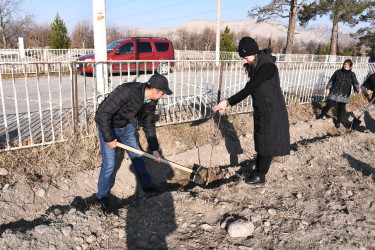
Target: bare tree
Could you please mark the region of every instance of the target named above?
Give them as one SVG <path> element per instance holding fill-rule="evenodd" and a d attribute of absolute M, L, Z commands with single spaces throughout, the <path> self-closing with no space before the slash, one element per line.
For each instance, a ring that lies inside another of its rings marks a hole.
<path fill-rule="evenodd" d="M 135 37 L 140 36 L 140 31 L 136 28 L 129 28 L 125 29 L 122 33 L 124 38 L 125 37 Z"/>
<path fill-rule="evenodd" d="M 26 47 L 29 48 L 43 48 L 47 46 L 48 46 L 48 35 L 51 31 L 51 29 L 50 24 L 46 23 L 40 25 L 33 22 L 31 22 L 31 26 L 32 26 L 29 31 L 28 36 L 25 42 L 26 42 Z"/>
<path fill-rule="evenodd" d="M 181 28 L 177 30 L 177 41 L 173 44 L 175 44 L 176 49 L 180 50 L 184 50 L 188 49 L 187 47 L 188 43 L 189 33 L 185 28 Z"/>
<path fill-rule="evenodd" d="M 71 38 L 72 40 L 71 47 L 74 48 L 94 48 L 93 27 L 92 23 L 88 20 L 83 20 L 81 21 L 80 21 L 74 26 Z"/>
<path fill-rule="evenodd" d="M 121 27 L 120 29 L 119 26 L 114 24 L 111 24 L 107 26 L 107 31 L 106 29 L 107 37 L 107 43 L 110 43 L 119 39 L 123 38 Z"/>
<path fill-rule="evenodd" d="M 204 46 L 202 49 L 207 51 L 211 50 L 211 51 L 215 50 L 216 37 L 216 33 L 214 29 L 206 27 L 202 32 L 200 35 L 200 43 Z"/>
<path fill-rule="evenodd" d="M 256 7 L 252 9 L 248 12 L 248 16 L 252 18 L 258 18 L 257 22 L 262 22 L 268 19 L 277 18 L 281 17 L 282 18 L 289 18 L 287 37 L 286 49 L 285 53 L 288 54 L 292 53 L 293 47 L 295 27 L 296 25 L 297 15 L 305 4 L 307 0 L 299 0 L 299 4 L 297 0 L 272 0 L 269 4 L 262 7 Z"/>
<path fill-rule="evenodd" d="M 21 30 L 19 25 L 23 25 L 28 23 L 29 16 L 24 17 L 20 17 L 19 14 L 21 12 L 20 7 L 23 0 L 0 0 L 0 31 L 2 42 L 4 48 L 8 48 L 10 44 L 12 39 L 17 39 L 18 32 L 14 33 L 16 29 Z"/>

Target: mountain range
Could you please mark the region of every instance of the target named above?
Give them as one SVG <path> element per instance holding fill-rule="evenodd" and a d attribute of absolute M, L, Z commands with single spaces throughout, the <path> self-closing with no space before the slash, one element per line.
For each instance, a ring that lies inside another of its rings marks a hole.
<path fill-rule="evenodd" d="M 248 19 L 244 20 L 221 22 L 221 28 L 222 32 L 227 26 L 232 32 L 238 33 L 239 32 L 245 31 L 249 32 L 251 36 L 269 38 L 275 39 L 282 38 L 286 39 L 287 35 L 288 25 L 282 22 L 275 20 L 267 20 L 258 24 L 256 19 Z M 299 42 L 303 41 L 306 43 L 313 41 L 317 43 L 321 42 L 326 43 L 330 42 L 332 27 L 325 24 L 314 24 L 307 27 L 304 27 L 296 25 L 294 41 Z M 160 36 L 173 32 L 175 32 L 180 29 L 184 29 L 190 32 L 201 32 L 206 28 L 210 28 L 216 31 L 216 23 L 208 20 L 199 20 L 195 19 L 187 22 L 182 25 L 166 29 L 144 29 L 139 31 L 145 33 Z M 350 37 L 350 32 L 345 30 L 346 29 L 339 28 L 339 42 L 343 44 L 346 43 L 350 43 L 356 41 Z"/>

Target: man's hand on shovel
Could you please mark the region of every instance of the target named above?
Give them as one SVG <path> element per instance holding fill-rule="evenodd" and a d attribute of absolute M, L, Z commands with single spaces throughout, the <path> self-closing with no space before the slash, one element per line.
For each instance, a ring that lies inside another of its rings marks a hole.
<path fill-rule="evenodd" d="M 110 142 L 107 142 L 107 145 L 111 148 L 116 148 L 117 146 L 117 139 L 114 140 Z"/>

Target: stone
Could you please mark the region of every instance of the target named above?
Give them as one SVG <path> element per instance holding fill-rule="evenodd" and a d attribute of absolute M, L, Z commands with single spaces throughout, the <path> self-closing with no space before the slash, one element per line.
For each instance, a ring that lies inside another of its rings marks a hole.
<path fill-rule="evenodd" d="M 90 247 L 86 244 L 81 244 L 81 248 L 84 250 L 88 249 Z"/>
<path fill-rule="evenodd" d="M 154 235 L 150 237 L 149 241 L 152 243 L 157 243 L 158 242 L 158 238 Z"/>
<path fill-rule="evenodd" d="M 5 184 L 3 187 L 3 190 L 6 191 L 9 187 L 10 185 L 9 184 Z"/>
<path fill-rule="evenodd" d="M 276 215 L 277 213 L 275 209 L 268 209 L 268 213 L 272 215 Z"/>
<path fill-rule="evenodd" d="M 8 174 L 8 170 L 4 168 L 0 168 L 0 176 L 4 176 Z"/>
<path fill-rule="evenodd" d="M 240 219 L 229 224 L 228 228 L 228 232 L 231 237 L 247 237 L 253 234 L 254 230 L 254 226 L 252 222 L 250 222 L 243 220 Z"/>
<path fill-rule="evenodd" d="M 200 224 L 200 228 L 201 228 L 206 231 L 211 231 L 212 229 L 212 227 L 206 223 L 205 223 L 201 225 Z"/>
<path fill-rule="evenodd" d="M 42 234 L 46 233 L 49 229 L 50 228 L 46 225 L 39 225 L 35 227 L 34 231 L 37 233 Z"/>
<path fill-rule="evenodd" d="M 72 231 L 72 226 L 68 225 L 68 226 L 63 227 L 61 231 L 63 234 L 63 235 L 67 237 L 68 236 L 69 236 Z"/>
<path fill-rule="evenodd" d="M 123 239 L 126 235 L 126 231 L 122 229 L 119 229 L 118 232 L 118 237 L 119 239 Z"/>
<path fill-rule="evenodd" d="M 63 183 L 59 185 L 59 189 L 65 191 L 69 190 L 69 188 L 70 188 L 68 184 L 64 183 Z"/>
<path fill-rule="evenodd" d="M 292 176 L 288 175 L 287 176 L 287 180 L 289 181 L 293 181 L 294 178 Z"/>
<path fill-rule="evenodd" d="M 257 215 L 253 215 L 255 216 L 251 216 L 251 220 L 254 224 L 255 223 L 261 220 L 261 216 Z"/>
<path fill-rule="evenodd" d="M 44 197 L 46 193 L 44 189 L 42 188 L 37 188 L 35 191 L 35 195 L 39 197 Z"/>
<path fill-rule="evenodd" d="M 91 234 L 91 235 L 86 238 L 86 242 L 90 244 L 96 241 L 96 236 Z"/>
<path fill-rule="evenodd" d="M 83 244 L 84 242 L 83 238 L 81 237 L 75 237 L 74 240 L 76 242 L 79 244 Z"/>

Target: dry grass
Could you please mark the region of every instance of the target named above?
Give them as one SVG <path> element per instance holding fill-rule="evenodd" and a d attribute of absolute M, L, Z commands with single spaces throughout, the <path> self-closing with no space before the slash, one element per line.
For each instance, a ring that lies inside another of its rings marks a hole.
<path fill-rule="evenodd" d="M 72 133 L 66 137 L 66 142 L 40 147 L 0 153 L 0 167 L 6 168 L 10 174 L 0 177 L 0 184 L 8 183 L 13 184 L 21 181 L 25 181 L 29 183 L 46 181 L 63 176 L 67 177 L 75 172 L 99 167 L 101 162 L 99 143 L 97 136 L 89 137 L 83 132 Z M 180 124 L 161 127 L 157 128 L 157 132 L 160 145 L 163 150 L 164 155 L 171 155 L 179 153 L 195 147 L 210 144 L 217 144 L 223 137 L 227 138 L 238 139 L 239 136 L 253 133 L 253 123 L 251 114 L 241 114 L 234 116 L 222 116 L 219 122 L 217 117 L 210 119 L 197 122 Z M 300 105 L 298 104 L 293 104 L 288 107 L 290 124 L 302 121 L 314 119 L 319 113 L 325 102 Z M 347 111 L 350 112 L 356 109 L 364 107 L 369 101 L 362 95 L 353 95 L 351 102 L 347 106 Z M 141 148 L 147 150 L 147 143 L 143 131 L 139 131 L 139 140 Z M 96 135 L 96 127 L 93 123 L 90 128 L 90 134 Z"/>
<path fill-rule="evenodd" d="M 73 132 L 65 136 L 66 142 L 53 144 L 46 146 L 25 149 L 13 151 L 8 151 L 0 154 L 0 167 L 6 168 L 10 174 L 0 177 L 0 183 L 2 184 L 6 183 L 13 184 L 21 181 L 25 181 L 29 183 L 50 181 L 51 179 L 63 176 L 67 177 L 75 172 L 98 167 L 101 161 L 98 138 L 96 136 L 88 137 L 83 135 L 86 134 L 81 132 L 75 133 Z M 95 126 L 90 130 L 94 133 L 92 130 Z"/>

